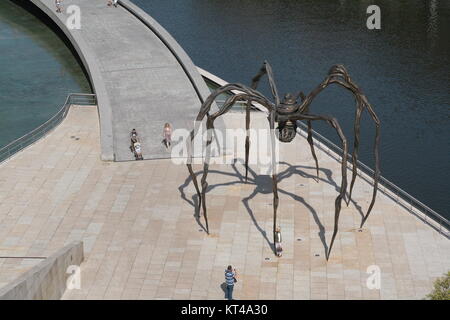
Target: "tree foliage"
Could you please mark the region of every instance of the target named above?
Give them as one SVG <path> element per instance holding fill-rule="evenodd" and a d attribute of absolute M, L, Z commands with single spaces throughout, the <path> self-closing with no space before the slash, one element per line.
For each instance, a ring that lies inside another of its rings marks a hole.
<path fill-rule="evenodd" d="M 425 297 L 428 299 L 433 300 L 450 300 L 450 271 L 448 271 L 446 275 L 442 277 L 437 279 L 434 284 L 433 291 Z"/>

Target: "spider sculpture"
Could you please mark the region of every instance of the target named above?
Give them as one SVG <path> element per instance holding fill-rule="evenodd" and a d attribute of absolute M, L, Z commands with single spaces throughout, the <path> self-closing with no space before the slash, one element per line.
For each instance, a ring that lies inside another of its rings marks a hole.
<path fill-rule="evenodd" d="M 312 136 L 312 121 L 321 120 L 327 123 L 336 130 L 342 144 L 343 153 L 341 163 L 342 182 L 338 195 L 335 200 L 335 208 L 334 229 L 327 255 L 328 260 L 338 229 L 338 224 L 342 200 L 349 204 L 351 199 L 353 187 L 357 174 L 357 164 L 359 144 L 360 125 L 362 112 L 366 109 L 375 123 L 375 140 L 374 149 L 375 167 L 372 199 L 367 211 L 362 219 L 360 229 L 364 224 L 372 210 L 376 199 L 378 180 L 380 175 L 379 162 L 380 122 L 372 107 L 359 87 L 352 81 L 343 65 L 336 65 L 331 68 L 325 80 L 306 96 L 301 91 L 297 96 L 287 94 L 280 100 L 271 67 L 268 62 L 264 62 L 258 74 L 253 78 L 251 88 L 241 84 L 228 84 L 219 88 L 204 101 L 197 117 L 195 126 L 191 133 L 188 143 L 188 157 L 187 166 L 196 190 L 206 224 L 206 230 L 209 234 L 206 201 L 207 179 L 211 150 L 212 135 L 215 119 L 229 111 L 235 102 L 240 101 L 246 101 L 246 128 L 247 132 L 245 146 L 245 165 L 246 173 L 245 177 L 247 182 L 250 141 L 249 133 L 250 125 L 250 111 L 253 102 L 261 105 L 267 112 L 271 134 L 272 156 L 273 210 L 273 235 L 275 244 L 275 232 L 277 225 L 277 210 L 279 202 L 277 183 L 277 174 L 275 170 L 275 139 L 285 143 L 292 142 L 297 132 L 297 121 L 304 120 L 308 123 L 307 138 L 316 166 L 317 178 L 319 174 L 319 167 Z M 310 105 L 314 98 L 328 86 L 333 83 L 337 84 L 352 92 L 356 101 L 356 110 L 354 126 L 354 146 L 352 154 L 352 176 L 348 196 L 346 195 L 347 185 L 347 163 L 348 147 L 347 140 L 337 120 L 329 116 L 310 113 Z M 192 168 L 192 142 L 200 127 L 201 122 L 206 117 L 207 136 L 206 151 L 201 182 L 201 191 L 195 174 Z M 267 75 L 274 102 L 271 101 L 262 94 L 256 90 L 260 80 L 263 75 Z M 220 94 L 234 92 L 216 112 L 210 114 L 211 105 Z"/>

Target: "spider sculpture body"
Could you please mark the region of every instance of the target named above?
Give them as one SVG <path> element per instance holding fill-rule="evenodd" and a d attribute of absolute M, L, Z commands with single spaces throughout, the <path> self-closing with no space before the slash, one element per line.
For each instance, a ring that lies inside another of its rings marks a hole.
<path fill-rule="evenodd" d="M 331 68 L 325 80 L 306 96 L 301 92 L 296 96 L 287 93 L 281 101 L 280 99 L 271 68 L 268 62 L 264 62 L 259 72 L 253 79 L 250 87 L 240 84 L 228 84 L 219 88 L 210 95 L 202 105 L 196 120 L 195 126 L 191 133 L 188 143 L 188 159 L 187 166 L 196 190 L 205 221 L 207 233 L 209 232 L 206 201 L 207 179 L 211 150 L 212 134 L 215 119 L 229 111 L 236 101 L 246 101 L 246 128 L 247 132 L 245 146 L 245 164 L 246 172 L 245 177 L 247 182 L 250 141 L 249 133 L 250 125 L 250 111 L 252 103 L 257 103 L 267 110 L 269 126 L 271 130 L 273 199 L 273 235 L 275 244 L 275 233 L 277 226 L 277 210 L 279 202 L 274 151 L 275 139 L 288 144 L 295 138 L 297 130 L 297 121 L 306 120 L 308 128 L 307 138 L 316 166 L 317 178 L 319 174 L 319 167 L 312 136 L 312 122 L 318 120 L 324 121 L 334 128 L 341 141 L 343 153 L 341 163 L 341 171 L 342 177 L 340 190 L 335 200 L 335 208 L 334 229 L 330 244 L 326 255 L 328 260 L 337 232 L 342 199 L 349 205 L 357 173 L 357 166 L 361 116 L 363 111 L 367 110 L 375 124 L 375 137 L 374 150 L 375 166 L 372 199 L 366 213 L 362 219 L 360 227 L 362 227 L 369 216 L 375 203 L 380 173 L 379 164 L 380 122 L 372 107 L 361 90 L 352 80 L 343 65 L 336 65 Z M 347 188 L 347 161 L 348 147 L 347 140 L 336 118 L 310 112 L 310 105 L 314 98 L 331 84 L 337 84 L 353 93 L 356 101 L 356 109 L 354 125 L 354 146 L 352 154 L 352 177 L 348 194 L 346 194 Z M 207 139 L 205 159 L 201 181 L 201 191 L 192 166 L 192 142 L 199 129 L 201 123 L 206 116 Z M 273 102 L 256 90 L 260 80 L 266 74 L 274 101 Z M 232 91 L 236 94 L 229 97 L 217 112 L 210 114 L 211 105 L 220 94 Z"/>

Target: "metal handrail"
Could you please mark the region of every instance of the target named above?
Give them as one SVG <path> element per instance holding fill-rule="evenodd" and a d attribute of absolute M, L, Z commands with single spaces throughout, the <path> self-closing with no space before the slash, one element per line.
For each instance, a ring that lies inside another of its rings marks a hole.
<path fill-rule="evenodd" d="M 444 235 L 448 238 L 450 237 L 450 225 L 449 220 L 445 218 L 393 183 L 382 176 L 380 176 L 378 190 L 384 193 L 407 210 Z M 343 150 L 325 137 L 313 130 L 312 131 L 315 145 L 322 150 L 337 160 L 341 160 L 341 154 L 343 154 Z M 374 182 L 373 178 L 374 172 L 370 167 L 357 160 L 358 171 L 358 175 L 372 185 Z M 307 125 L 300 121 L 298 121 L 298 130 L 302 136 L 307 137 Z M 348 153 L 347 155 L 348 163 L 348 168 L 352 170 L 351 157 Z"/>
<path fill-rule="evenodd" d="M 235 101 L 233 106 L 232 107 L 232 111 L 235 104 L 236 105 L 241 105 L 237 108 L 234 108 L 234 111 L 240 110 L 241 111 L 245 111 L 248 103 L 247 101 Z M 225 100 L 215 100 L 216 103 L 218 107 L 220 107 L 227 101 Z M 261 111 L 261 110 L 253 105 L 256 103 L 252 103 L 251 106 L 251 111 Z"/>
<path fill-rule="evenodd" d="M 43 137 L 47 133 L 58 125 L 66 116 L 71 105 L 96 105 L 97 103 L 95 94 L 70 93 L 67 97 L 64 104 L 57 113 L 48 120 L 28 133 L 4 146 L 5 147 L 0 148 L 0 163 L 8 159 L 16 153 L 22 150 L 29 145 Z"/>

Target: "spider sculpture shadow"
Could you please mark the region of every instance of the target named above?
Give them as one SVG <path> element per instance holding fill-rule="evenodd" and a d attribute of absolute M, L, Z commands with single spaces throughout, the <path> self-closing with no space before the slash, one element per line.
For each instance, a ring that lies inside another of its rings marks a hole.
<path fill-rule="evenodd" d="M 338 195 L 335 200 L 334 230 L 326 256 L 329 258 L 338 230 L 339 217 L 343 199 L 349 206 L 357 173 L 357 164 L 359 145 L 360 126 L 362 111 L 367 110 L 375 124 L 375 137 L 374 150 L 375 166 L 372 199 L 366 213 L 362 219 L 360 227 L 361 229 L 372 211 L 376 198 L 380 173 L 379 164 L 380 122 L 372 107 L 359 87 L 353 82 L 344 66 L 336 65 L 331 68 L 326 79 L 306 96 L 300 91 L 297 96 L 287 93 L 281 101 L 280 99 L 271 68 L 268 62 L 264 62 L 260 70 L 254 78 L 250 87 L 240 84 L 228 84 L 217 89 L 204 101 L 198 114 L 194 128 L 191 132 L 187 145 L 188 155 L 187 166 L 198 196 L 206 226 L 206 230 L 209 234 L 206 200 L 206 192 L 208 188 L 207 179 L 211 154 L 211 146 L 215 120 L 229 111 L 236 102 L 246 101 L 246 115 L 245 170 L 246 168 L 245 180 L 248 180 L 248 165 L 250 142 L 250 110 L 253 104 L 258 104 L 266 111 L 271 133 L 270 137 L 272 154 L 272 181 L 273 203 L 273 238 L 275 243 L 277 223 L 277 210 L 279 201 L 277 184 L 278 178 L 276 170 L 275 139 L 288 144 L 295 138 L 297 131 L 297 121 L 306 120 L 308 127 L 308 141 L 312 155 L 315 161 L 317 177 L 319 177 L 319 167 L 312 136 L 312 122 L 318 120 L 323 121 L 334 128 L 341 141 L 343 153 L 341 163 L 342 180 Z M 310 113 L 310 106 L 315 97 L 331 84 L 336 84 L 348 90 L 353 94 L 356 101 L 356 108 L 354 126 L 354 146 L 352 154 L 352 176 L 348 196 L 346 195 L 347 187 L 347 163 L 348 147 L 347 140 L 337 120 L 330 116 Z M 205 116 L 207 133 L 206 151 L 201 182 L 201 191 L 195 174 L 192 168 L 192 149 L 193 141 Z M 274 103 L 256 90 L 262 76 L 267 75 Z M 234 92 L 217 111 L 210 114 L 212 104 L 220 94 Z"/>
<path fill-rule="evenodd" d="M 247 183 L 255 186 L 250 195 L 242 199 L 242 201 L 255 227 L 261 234 L 267 243 L 275 254 L 275 244 L 268 239 L 267 233 L 259 224 L 250 205 L 252 199 L 258 194 L 265 194 L 272 193 L 271 185 L 272 181 L 269 175 L 258 175 L 251 168 L 247 169 L 251 176 L 246 178 L 237 170 L 236 161 L 231 166 L 235 173 L 212 170 L 208 171 L 211 173 L 229 176 L 239 178 L 236 180 L 212 185 L 208 185 L 207 193 L 218 187 L 235 185 L 243 183 Z M 327 256 L 327 245 L 325 237 L 325 229 L 319 218 L 315 209 L 303 198 L 290 192 L 278 188 L 278 192 L 284 194 L 301 203 L 310 211 L 316 224 L 319 229 L 318 234 L 324 247 L 325 256 Z M 286 162 L 279 163 L 288 167 L 278 175 L 278 183 L 294 174 L 298 174 L 305 178 L 317 178 L 303 170 L 316 169 L 311 167 L 298 165 L 293 166 Z M 193 195 L 191 200 L 187 198 L 184 189 L 193 179 L 189 176 L 182 185 L 178 188 L 182 198 L 190 204 L 196 209 L 194 216 L 199 226 L 205 231 L 207 230 L 200 220 L 200 211 L 198 205 L 198 195 Z M 321 168 L 320 170 L 327 178 L 318 178 L 317 182 L 321 181 L 332 185 L 338 192 L 339 188 L 333 178 L 331 170 Z M 200 174 L 199 171 L 196 175 Z"/>

